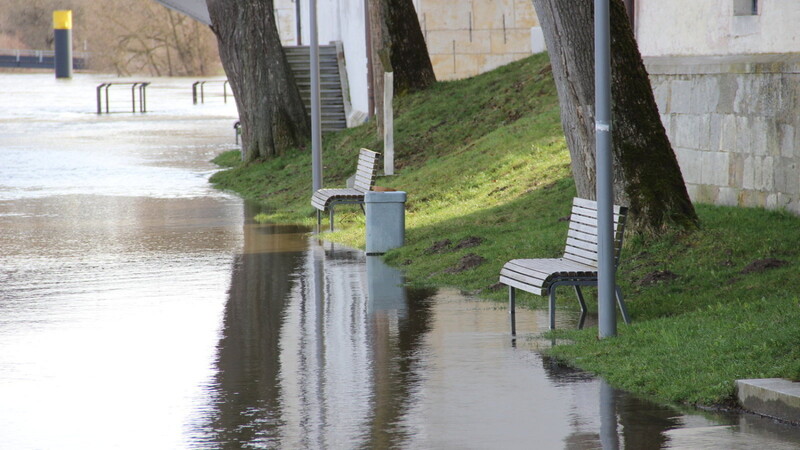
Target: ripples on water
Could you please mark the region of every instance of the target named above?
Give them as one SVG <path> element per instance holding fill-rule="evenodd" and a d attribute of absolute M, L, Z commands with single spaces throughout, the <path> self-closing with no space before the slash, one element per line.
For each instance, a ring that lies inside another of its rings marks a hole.
<path fill-rule="evenodd" d="M 534 350 L 550 343 L 531 338 L 546 326 L 547 318 L 535 311 L 518 310 L 518 329 L 525 332 L 514 346 L 509 338 L 506 307 L 447 290 L 404 289 L 401 273 L 360 252 L 319 242 L 305 230 L 291 226 L 254 224 L 251 219 L 256 210 L 230 195 L 212 189 L 205 180 L 216 169 L 207 161 L 232 145 L 235 107 L 212 101 L 201 106 L 191 106 L 191 79 L 156 79 L 148 90 L 148 114 L 95 115 L 95 88 L 106 77 L 80 75 L 71 81 L 54 81 L 51 75 L 0 75 L 4 106 L 0 112 L 0 354 L 0 448 L 151 449 L 202 448 L 679 448 L 794 448 L 797 434 L 750 418 L 688 416 L 611 389 L 601 381 L 542 357 Z M 560 326 L 574 326 L 577 316 L 559 310 Z"/>

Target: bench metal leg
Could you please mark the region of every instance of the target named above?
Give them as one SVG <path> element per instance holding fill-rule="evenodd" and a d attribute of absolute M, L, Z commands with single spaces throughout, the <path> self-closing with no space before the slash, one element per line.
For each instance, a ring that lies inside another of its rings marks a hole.
<path fill-rule="evenodd" d="M 585 325 L 585 321 L 588 315 L 589 314 L 585 311 L 584 310 L 581 314 L 578 324 L 578 330 L 583 329 L 584 325 Z"/>
<path fill-rule="evenodd" d="M 573 286 L 577 297 L 581 307 L 582 315 L 585 315 L 587 312 L 587 306 L 584 298 L 581 291 L 580 286 L 574 285 L 576 286 Z"/>
<path fill-rule="evenodd" d="M 620 309 L 623 319 L 627 325 L 630 325 L 630 319 L 624 301 L 621 289 L 619 286 L 615 286 L 616 296 L 618 305 Z"/>
<path fill-rule="evenodd" d="M 509 285 L 509 311 L 510 317 L 511 335 L 516 336 L 515 312 L 515 288 Z"/>
<path fill-rule="evenodd" d="M 334 230 L 334 208 L 335 208 L 333 204 L 331 204 L 329 208 L 329 219 L 330 231 L 333 232 Z"/>
<path fill-rule="evenodd" d="M 319 210 L 316 211 L 317 223 L 317 230 L 319 230 L 321 226 L 321 211 Z"/>
<path fill-rule="evenodd" d="M 555 319 L 556 297 L 556 290 L 555 286 L 551 286 L 549 290 L 549 309 L 550 329 L 553 330 L 555 329 Z"/>

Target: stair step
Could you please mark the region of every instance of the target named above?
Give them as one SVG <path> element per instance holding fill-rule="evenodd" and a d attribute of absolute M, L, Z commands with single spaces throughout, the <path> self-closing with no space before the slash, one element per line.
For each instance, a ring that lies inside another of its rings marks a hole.
<path fill-rule="evenodd" d="M 346 128 L 347 124 L 344 113 L 343 99 L 336 46 L 320 46 L 320 102 L 322 121 L 321 126 L 323 131 L 333 131 Z M 293 46 L 284 48 L 290 67 L 292 71 L 302 99 L 306 107 L 310 112 L 310 50 L 308 46 Z"/>

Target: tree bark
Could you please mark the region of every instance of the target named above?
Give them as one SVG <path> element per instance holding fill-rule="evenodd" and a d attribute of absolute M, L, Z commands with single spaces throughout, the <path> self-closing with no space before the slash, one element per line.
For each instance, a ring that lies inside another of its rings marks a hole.
<path fill-rule="evenodd" d="M 435 76 L 427 47 L 412 0 L 368 0 L 368 11 L 370 23 L 372 63 L 372 73 L 374 90 L 375 110 L 380 134 L 382 134 L 383 110 L 383 82 L 384 72 L 394 72 L 394 92 L 397 97 L 413 91 L 424 89 L 436 82 Z"/>
<path fill-rule="evenodd" d="M 680 168 L 661 121 L 650 83 L 623 4 L 621 0 L 611 0 L 612 132 L 614 167 L 614 203 L 629 206 L 629 228 L 645 234 L 656 233 L 669 226 L 696 227 L 698 219 L 687 192 Z M 532 0 L 544 32 L 560 102 L 562 123 L 572 160 L 572 170 L 579 196 L 594 199 L 596 184 L 595 162 L 594 65 L 593 2 L 586 0 Z"/>
<path fill-rule="evenodd" d="M 217 37 L 221 60 L 235 97 L 242 127 L 242 140 L 245 150 L 245 161 L 283 154 L 287 149 L 305 146 L 310 134 L 309 119 L 283 50 L 276 24 L 272 0 L 239 0 L 235 1 L 207 0 L 212 29 Z"/>

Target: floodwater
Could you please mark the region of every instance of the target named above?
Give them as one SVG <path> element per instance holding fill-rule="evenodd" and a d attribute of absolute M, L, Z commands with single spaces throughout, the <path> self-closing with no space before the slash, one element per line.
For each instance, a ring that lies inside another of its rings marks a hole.
<path fill-rule="evenodd" d="M 148 114 L 130 114 L 129 93 L 119 90 L 115 114 L 97 116 L 94 87 L 111 78 L 79 74 L 71 81 L 56 81 L 51 74 L 0 74 L 0 403 L 0 449 L 85 449 L 274 448 L 301 449 L 406 448 L 410 449 L 613 448 L 798 448 L 800 430 L 752 416 L 704 414 L 657 405 L 611 388 L 601 380 L 543 358 L 536 350 L 551 343 L 534 337 L 547 326 L 546 313 L 518 310 L 518 340 L 510 340 L 506 307 L 446 289 L 405 289 L 399 272 L 362 252 L 318 241 L 309 231 L 288 225 L 253 223 L 257 208 L 209 186 L 206 179 L 216 169 L 207 161 L 233 144 L 234 106 L 208 94 L 204 105 L 191 105 L 191 79 L 153 79 L 147 93 Z M 575 326 L 578 316 L 559 311 L 560 326 Z"/>

